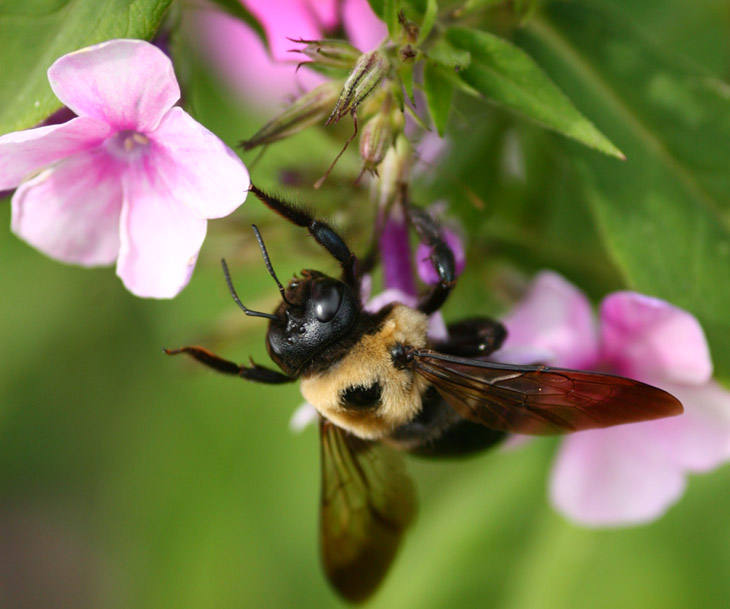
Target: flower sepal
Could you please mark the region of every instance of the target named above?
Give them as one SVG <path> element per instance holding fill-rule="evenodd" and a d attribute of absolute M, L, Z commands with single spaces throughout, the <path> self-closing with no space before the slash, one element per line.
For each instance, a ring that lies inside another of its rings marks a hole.
<path fill-rule="evenodd" d="M 297 99 L 279 114 L 263 126 L 254 136 L 239 143 L 245 152 L 261 145 L 266 145 L 290 136 L 312 125 L 323 121 L 329 114 L 333 104 L 338 98 L 342 83 L 327 81 Z"/>
<path fill-rule="evenodd" d="M 345 82 L 341 92 L 326 124 L 337 123 L 340 119 L 348 114 L 355 114 L 359 105 L 369 97 L 388 74 L 391 66 L 389 59 L 383 50 L 376 49 L 367 53 L 362 54 L 358 59 L 352 72 Z"/>
<path fill-rule="evenodd" d="M 289 38 L 292 42 L 304 45 L 303 48 L 290 50 L 304 55 L 311 61 L 299 63 L 297 69 L 303 65 L 315 69 L 323 68 L 349 71 L 353 69 L 362 52 L 346 41 L 333 39 L 312 40 L 296 39 Z"/>

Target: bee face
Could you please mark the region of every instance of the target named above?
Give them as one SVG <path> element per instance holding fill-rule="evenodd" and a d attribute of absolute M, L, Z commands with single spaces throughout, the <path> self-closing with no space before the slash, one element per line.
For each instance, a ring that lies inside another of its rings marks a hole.
<path fill-rule="evenodd" d="M 285 292 L 285 299 L 275 313 L 275 318 L 270 322 L 267 338 L 267 345 L 270 356 L 286 374 L 295 375 L 320 351 L 346 334 L 354 324 L 360 312 L 360 306 L 350 287 L 344 283 L 316 271 L 303 271 L 301 279 L 292 279 Z"/>

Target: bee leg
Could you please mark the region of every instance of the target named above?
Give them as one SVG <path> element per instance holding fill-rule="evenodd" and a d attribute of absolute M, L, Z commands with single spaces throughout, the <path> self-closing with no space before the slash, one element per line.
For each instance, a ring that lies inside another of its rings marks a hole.
<path fill-rule="evenodd" d="M 507 336 L 507 330 L 499 321 L 486 317 L 475 317 L 459 321 L 448 325 L 448 339 L 434 347 L 439 351 L 451 355 L 463 357 L 482 357 L 487 356 L 499 349 Z"/>
<path fill-rule="evenodd" d="M 343 280 L 354 289 L 359 288 L 359 277 L 356 269 L 357 265 L 357 259 L 336 231 L 325 222 L 315 219 L 311 213 L 302 207 L 296 206 L 273 197 L 252 184 L 250 190 L 269 208 L 294 224 L 306 228 L 319 244 L 323 247 L 339 262 L 343 269 Z"/>
<path fill-rule="evenodd" d="M 456 276 L 455 261 L 453 253 L 441 236 L 441 232 L 436 221 L 428 214 L 419 208 L 411 208 L 408 213 L 410 222 L 416 231 L 421 241 L 432 248 L 430 259 L 439 277 L 439 281 L 429 293 L 422 297 L 417 308 L 424 313 L 429 315 L 439 310 L 447 298 L 456 283 Z"/>
<path fill-rule="evenodd" d="M 294 378 L 275 370 L 270 369 L 256 364 L 251 360 L 250 366 L 239 365 L 233 362 L 221 358 L 205 348 L 197 346 L 187 346 L 177 349 L 162 349 L 168 355 L 176 355 L 181 353 L 185 353 L 205 365 L 221 373 L 239 376 L 245 379 L 257 382 L 272 384 L 281 384 L 295 381 Z"/>

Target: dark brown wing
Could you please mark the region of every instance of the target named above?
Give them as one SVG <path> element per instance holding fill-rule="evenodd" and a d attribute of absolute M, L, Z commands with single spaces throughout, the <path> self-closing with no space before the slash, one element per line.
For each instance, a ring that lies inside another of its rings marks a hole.
<path fill-rule="evenodd" d="M 540 435 L 562 433 L 643 421 L 681 414 L 683 410 L 681 403 L 667 392 L 643 383 L 615 375 L 538 366 L 514 366 L 452 356 L 428 350 L 413 351 L 415 369 L 433 384 L 450 406 L 465 418 L 495 429 L 515 433 Z"/>
<path fill-rule="evenodd" d="M 325 570 L 331 583 L 342 596 L 352 602 L 361 602 L 373 593 L 384 577 L 398 549 L 403 533 L 415 516 L 417 502 L 414 482 L 407 473 L 404 456 L 391 448 L 378 443 L 364 441 L 342 430 L 326 420 L 322 420 L 320 425 L 322 448 L 321 547 Z"/>

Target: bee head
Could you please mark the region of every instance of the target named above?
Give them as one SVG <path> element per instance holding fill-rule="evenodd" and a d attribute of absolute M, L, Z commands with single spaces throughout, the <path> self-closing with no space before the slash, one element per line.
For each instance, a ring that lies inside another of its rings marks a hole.
<path fill-rule="evenodd" d="M 304 270 L 301 277 L 292 279 L 285 290 L 275 274 L 259 230 L 254 224 L 253 229 L 260 247 L 267 269 L 279 288 L 283 301 L 273 314 L 250 310 L 241 302 L 233 286 L 225 261 L 222 264 L 229 290 L 234 300 L 247 315 L 268 318 L 270 322 L 267 337 L 267 349 L 272 360 L 289 376 L 297 376 L 303 367 L 325 348 L 345 335 L 354 324 L 360 311 L 358 298 L 351 287 L 345 283 L 313 270 Z"/>
<path fill-rule="evenodd" d="M 286 374 L 295 375 L 314 357 L 323 349 L 340 338 L 348 332 L 355 322 L 359 313 L 359 308 L 356 296 L 347 284 L 316 271 L 304 270 L 301 278 L 294 278 L 282 293 L 283 301 L 276 311 L 270 322 L 267 337 L 267 347 L 271 358 Z"/>

